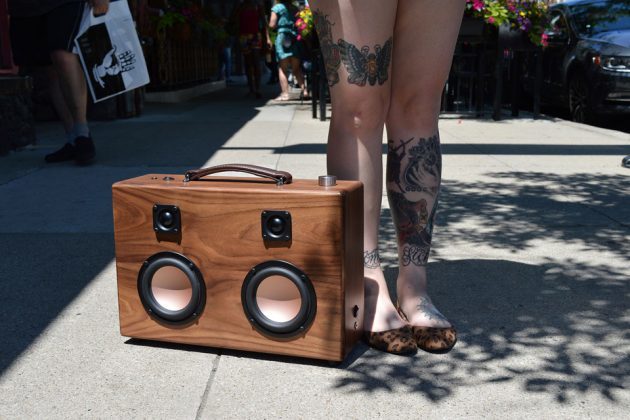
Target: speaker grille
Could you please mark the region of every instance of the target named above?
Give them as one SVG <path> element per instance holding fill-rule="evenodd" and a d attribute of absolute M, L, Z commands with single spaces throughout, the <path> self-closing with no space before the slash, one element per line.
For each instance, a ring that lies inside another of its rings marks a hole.
<path fill-rule="evenodd" d="M 306 274 L 293 265 L 284 261 L 274 260 L 262 263 L 251 269 L 243 282 L 241 295 L 243 308 L 246 315 L 251 324 L 261 333 L 268 336 L 280 338 L 292 338 L 302 335 L 312 323 L 316 312 L 316 296 L 312 283 Z"/>
<path fill-rule="evenodd" d="M 141 300 L 147 312 L 155 318 L 168 323 L 175 323 L 180 324 L 190 322 L 199 316 L 204 309 L 206 297 L 205 283 L 200 272 L 194 263 L 182 255 L 172 252 L 161 252 L 150 257 L 143 264 L 138 276 L 138 292 Z"/>

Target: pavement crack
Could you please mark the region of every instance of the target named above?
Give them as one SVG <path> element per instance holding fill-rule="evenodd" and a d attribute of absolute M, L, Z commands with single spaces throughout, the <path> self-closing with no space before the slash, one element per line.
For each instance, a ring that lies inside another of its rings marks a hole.
<path fill-rule="evenodd" d="M 196 420 L 202 419 L 202 416 L 204 409 L 207 405 L 207 404 L 214 379 L 217 371 L 221 356 L 220 352 L 215 359 L 212 364 L 212 368 L 210 374 L 206 387 L 196 414 Z"/>

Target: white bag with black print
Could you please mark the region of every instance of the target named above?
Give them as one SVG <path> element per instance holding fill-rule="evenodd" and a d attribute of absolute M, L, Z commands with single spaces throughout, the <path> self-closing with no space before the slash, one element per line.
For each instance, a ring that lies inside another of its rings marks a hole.
<path fill-rule="evenodd" d="M 100 16 L 94 16 L 92 7 L 86 6 L 80 28 L 76 37 L 74 52 L 79 55 L 83 68 L 88 86 L 94 102 L 98 102 L 145 85 L 149 83 L 149 76 L 141 46 L 127 0 L 110 1 L 108 13 Z"/>

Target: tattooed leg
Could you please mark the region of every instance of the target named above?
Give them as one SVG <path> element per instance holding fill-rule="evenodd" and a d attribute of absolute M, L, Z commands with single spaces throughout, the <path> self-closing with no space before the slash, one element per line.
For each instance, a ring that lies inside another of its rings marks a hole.
<path fill-rule="evenodd" d="M 399 259 L 398 297 L 403 310 L 408 317 L 412 325 L 440 327 L 450 326 L 447 320 L 433 305 L 427 294 L 426 283 L 426 266 L 430 251 L 434 221 L 439 195 L 442 164 L 439 137 L 437 133 L 426 138 L 418 137 L 388 142 L 387 181 L 387 189 L 393 221 L 397 232 Z"/>
<path fill-rule="evenodd" d="M 406 323 L 398 315 L 390 297 L 383 272 L 378 264 L 377 250 L 383 180 L 382 161 L 383 128 L 389 106 L 391 61 L 385 44 L 392 36 L 396 18 L 397 1 L 367 0 L 355 1 L 309 0 L 313 13 L 329 84 L 332 109 L 327 149 L 328 173 L 336 175 L 340 179 L 360 180 L 364 186 L 364 229 L 363 248 L 366 252 L 364 261 L 365 295 L 364 328 L 368 331 L 382 331 L 402 327 Z M 369 45 L 367 56 L 381 57 L 380 61 L 374 58 L 366 61 L 362 72 L 365 77 L 365 86 L 373 80 L 374 85 L 364 88 L 346 81 L 349 75 L 346 65 L 342 65 L 341 51 L 338 43 L 339 39 L 354 43 L 359 54 L 362 46 Z"/>
<path fill-rule="evenodd" d="M 330 21 L 328 16 L 318 9 L 313 11 L 314 23 L 320 43 L 320 47 L 324 60 L 327 78 L 330 88 L 339 82 L 339 75 L 338 71 L 340 66 L 341 60 L 339 48 L 333 41 L 332 32 L 332 27 L 334 24 Z"/>
<path fill-rule="evenodd" d="M 380 268 L 380 259 L 379 254 L 377 249 L 373 249 L 375 250 L 368 251 L 364 251 L 364 267 L 370 269 L 375 269 Z"/>
<path fill-rule="evenodd" d="M 367 81 L 372 87 L 377 83 L 382 86 L 388 79 L 388 70 L 390 65 L 393 45 L 391 36 L 382 47 L 378 43 L 374 48 L 374 52 L 370 52 L 369 46 L 365 45 L 360 49 L 343 39 L 339 39 L 337 44 L 341 59 L 348 73 L 348 83 L 360 86 L 365 86 Z"/>
<path fill-rule="evenodd" d="M 441 155 L 438 135 L 436 134 L 428 138 L 414 138 L 397 142 L 390 140 L 388 144 L 387 189 L 393 219 L 397 232 L 400 262 L 404 266 L 412 265 L 421 266 L 426 265 L 430 249 L 434 218 L 437 205 L 441 173 Z"/>

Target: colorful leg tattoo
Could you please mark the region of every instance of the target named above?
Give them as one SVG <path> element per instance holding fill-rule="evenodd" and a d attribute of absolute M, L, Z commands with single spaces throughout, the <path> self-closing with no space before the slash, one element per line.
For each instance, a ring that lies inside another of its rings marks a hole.
<path fill-rule="evenodd" d="M 412 264 L 418 266 L 425 266 L 428 259 L 432 237 L 433 225 L 438 199 L 442 167 L 439 134 L 426 138 L 413 138 L 396 142 L 391 139 L 388 143 L 387 180 L 387 190 L 393 219 L 397 232 L 401 263 L 405 266 Z"/>

